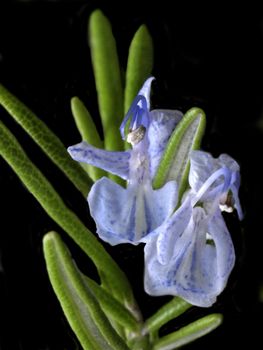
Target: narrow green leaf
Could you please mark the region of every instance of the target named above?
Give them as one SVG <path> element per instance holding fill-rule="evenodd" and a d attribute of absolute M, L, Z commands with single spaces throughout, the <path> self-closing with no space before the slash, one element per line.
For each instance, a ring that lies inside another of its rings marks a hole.
<path fill-rule="evenodd" d="M 89 40 L 93 67 L 95 78 L 96 87 L 98 95 L 99 108 L 101 116 L 104 134 L 104 141 L 105 149 L 110 150 L 121 150 L 123 147 L 123 143 L 120 136 L 119 127 L 123 117 L 123 92 L 121 80 L 121 76 L 118 57 L 115 39 L 112 33 L 111 25 L 109 21 L 100 10 L 95 10 L 91 15 L 89 21 Z"/>
<path fill-rule="evenodd" d="M 54 232 L 49 232 L 44 238 L 43 243 L 46 262 L 50 279 L 58 298 L 70 324 L 78 336 L 79 325 L 77 321 L 82 320 L 84 330 L 96 340 L 103 349 L 129 350 L 122 339 L 118 335 L 112 327 L 109 321 L 103 312 L 93 294 L 84 282 L 82 276 L 72 259 L 68 250 L 58 234 Z M 69 299 L 67 303 L 63 303 L 65 293 L 69 295 Z M 68 309 L 70 302 L 73 306 L 73 309 Z M 80 335 L 78 338 L 81 339 Z"/>
<path fill-rule="evenodd" d="M 97 148 L 103 148 L 103 143 L 101 140 L 96 127 L 91 116 L 89 112 L 81 100 L 77 97 L 73 97 L 71 100 L 71 108 L 74 119 L 83 141 L 85 141 Z M 81 163 L 84 169 L 86 170 L 93 181 L 97 181 L 100 177 L 107 176 L 107 173 L 101 169 L 85 163 Z"/>
<path fill-rule="evenodd" d="M 64 313 L 72 329 L 76 335 L 82 346 L 85 350 L 96 349 L 104 349 L 113 350 L 106 342 L 92 319 L 86 306 L 79 296 L 74 288 L 70 279 L 67 274 L 66 269 L 59 259 L 54 240 L 52 238 L 53 233 L 49 233 L 44 239 L 44 254 L 48 273 L 50 281 L 60 303 Z"/>
<path fill-rule="evenodd" d="M 96 266 L 101 276 L 105 276 L 107 282 L 112 290 L 112 292 L 120 301 L 129 305 L 131 309 L 137 310 L 136 303 L 134 299 L 130 285 L 124 273 L 118 266 L 95 237 L 84 225 L 75 214 L 64 203 L 61 198 L 49 182 L 34 164 L 29 159 L 20 145 L 10 131 L 0 121 L 0 154 L 12 168 L 27 188 L 34 196 L 38 201 L 50 217 L 69 234 L 69 235 L 82 249 L 91 259 Z"/>
<path fill-rule="evenodd" d="M 82 194 L 86 197 L 92 184 L 92 182 L 88 175 L 77 162 L 71 159 L 65 147 L 59 139 L 33 112 L 14 96 L 4 87 L 0 83 L 0 103 L 6 110 L 23 128 L 41 148 L 47 155 L 65 174 Z"/>
<path fill-rule="evenodd" d="M 94 294 L 99 302 L 105 314 L 115 321 L 120 324 L 128 330 L 135 333 L 139 331 L 139 325 L 138 320 L 136 320 L 134 316 L 117 300 L 108 292 L 100 286 L 94 281 L 88 277 L 83 275 L 84 280 L 89 289 L 91 289 Z"/>
<path fill-rule="evenodd" d="M 205 128 L 205 113 L 199 108 L 192 108 L 187 111 L 183 118 L 175 129 L 169 140 L 153 181 L 153 187 L 156 189 L 162 187 L 167 181 L 176 180 L 178 185 L 179 193 L 179 201 L 188 184 L 189 162 L 189 154 L 191 150 L 199 148 Z"/>
<path fill-rule="evenodd" d="M 152 350 L 151 343 L 150 345 L 149 338 L 145 336 L 140 336 L 142 337 L 137 337 L 128 342 L 128 345 L 130 349 L 135 350 Z"/>
<path fill-rule="evenodd" d="M 145 25 L 141 25 L 135 34 L 130 45 L 127 65 L 126 76 L 125 94 L 124 103 L 124 111 L 126 114 L 128 110 L 137 94 L 144 82 L 151 74 L 153 67 L 153 59 L 154 55 L 153 48 L 153 42 L 150 33 Z"/>
<path fill-rule="evenodd" d="M 89 112 L 82 101 L 77 97 L 73 97 L 71 100 L 71 108 L 73 116 L 79 131 L 82 137 L 82 140 L 87 142 L 95 147 L 99 148 L 103 148 L 103 143 L 101 140 L 95 124 Z"/>
<path fill-rule="evenodd" d="M 157 341 L 152 350 L 169 350 L 176 349 L 193 341 L 207 334 L 216 328 L 221 324 L 223 319 L 221 314 L 211 314 L 200 319 L 180 329 L 179 330 L 161 338 Z"/>
<path fill-rule="evenodd" d="M 147 334 L 148 333 L 157 331 L 165 324 L 171 320 L 179 316 L 189 309 L 189 308 L 193 306 L 182 299 L 178 297 L 174 297 L 172 300 L 160 308 L 154 315 L 147 319 L 143 328 L 143 334 Z"/>

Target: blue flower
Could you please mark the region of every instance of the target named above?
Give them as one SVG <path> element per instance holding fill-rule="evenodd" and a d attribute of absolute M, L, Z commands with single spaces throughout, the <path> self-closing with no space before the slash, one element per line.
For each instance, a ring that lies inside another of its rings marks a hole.
<path fill-rule="evenodd" d="M 168 140 L 175 127 L 182 117 L 182 113 L 174 110 L 150 110 L 150 91 L 153 78 L 149 78 L 143 85 L 121 125 L 120 130 L 122 137 L 132 144 L 132 149 L 124 152 L 113 152 L 95 148 L 85 142 L 69 147 L 68 150 L 73 159 L 93 165 L 127 180 L 127 189 L 104 177 L 97 181 L 92 187 L 88 197 L 88 201 L 91 215 L 96 222 L 97 232 L 100 238 L 114 245 L 122 243 L 129 243 L 136 244 L 146 240 L 149 233 L 158 227 L 167 218 L 171 215 L 177 204 L 177 186 L 175 181 L 169 181 L 161 188 L 153 191 L 152 180 Z M 124 132 L 129 128 L 126 136 Z"/>
<path fill-rule="evenodd" d="M 238 197 L 238 192 L 240 183 L 239 166 L 229 155 L 221 155 L 218 159 L 214 159 L 210 154 L 199 151 L 192 151 L 190 159 L 191 163 L 189 178 L 190 190 L 185 194 L 181 206 L 154 231 L 145 247 L 145 275 L 144 280 L 146 292 L 151 295 L 177 295 L 194 305 L 205 307 L 211 306 L 225 287 L 235 261 L 235 253 L 232 240 L 221 213 L 222 209 L 229 211 L 236 209 L 240 220 L 243 216 Z"/>

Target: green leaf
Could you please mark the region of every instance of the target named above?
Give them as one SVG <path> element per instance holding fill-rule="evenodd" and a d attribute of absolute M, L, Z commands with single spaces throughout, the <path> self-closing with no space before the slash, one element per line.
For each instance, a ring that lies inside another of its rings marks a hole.
<path fill-rule="evenodd" d="M 143 334 L 147 334 L 148 333 L 157 331 L 165 324 L 171 320 L 179 316 L 193 306 L 182 299 L 178 297 L 174 297 L 172 300 L 160 308 L 154 315 L 147 319 L 143 328 Z"/>
<path fill-rule="evenodd" d="M 179 193 L 179 202 L 188 184 L 189 162 L 189 155 L 191 151 L 200 147 L 201 141 L 205 128 L 205 115 L 202 109 L 194 107 L 187 111 L 178 125 L 175 129 L 169 140 L 160 163 L 153 181 L 153 187 L 157 189 L 163 186 L 167 181 L 176 180 L 178 185 Z"/>
<path fill-rule="evenodd" d="M 153 67 L 154 54 L 153 47 L 153 42 L 150 33 L 145 25 L 141 25 L 135 34 L 130 45 L 127 65 L 126 78 L 125 92 L 124 105 L 124 111 L 126 114 L 128 110 L 137 94 L 144 82 L 151 74 Z"/>
<path fill-rule="evenodd" d="M 95 10 L 91 15 L 89 21 L 89 40 L 93 67 L 97 92 L 98 96 L 99 108 L 101 116 L 104 134 L 104 141 L 105 149 L 110 150 L 122 150 L 123 146 L 122 140 L 120 136 L 119 127 L 123 117 L 123 92 L 121 80 L 121 75 L 115 39 L 112 33 L 111 25 L 109 21 L 100 10 Z"/>
<path fill-rule="evenodd" d="M 67 152 L 65 147 L 56 135 L 27 107 L 14 96 L 5 88 L 0 83 L 0 103 L 6 110 L 23 128 L 41 148 L 47 155 L 65 174 L 72 182 L 79 191 L 86 197 L 90 189 L 92 182 L 88 175 L 77 162 L 73 161 Z"/>
<path fill-rule="evenodd" d="M 139 330 L 139 325 L 138 320 L 136 320 L 134 316 L 117 300 L 108 292 L 94 281 L 88 277 L 83 275 L 84 282 L 88 287 L 93 292 L 105 314 L 131 332 L 137 333 Z"/>
<path fill-rule="evenodd" d="M 222 323 L 223 318 L 221 314 L 211 314 L 200 319 L 182 328 L 177 331 L 170 334 L 159 339 L 153 347 L 153 350 L 169 350 L 176 349 L 193 341 L 209 333 L 216 328 Z"/>
<path fill-rule="evenodd" d="M 65 230 L 68 234 L 92 260 L 96 266 L 102 279 L 105 278 L 113 293 L 120 301 L 127 304 L 136 314 L 137 305 L 134 299 L 130 285 L 124 273 L 118 266 L 95 237 L 84 225 L 79 219 L 74 212 L 69 209 L 64 203 L 61 198 L 49 182 L 34 164 L 29 159 L 20 145 L 10 131 L 0 121 L 0 154 L 12 168 L 27 188 L 35 197 L 50 217 L 61 227 Z"/>
<path fill-rule="evenodd" d="M 149 339 L 148 337 L 142 336 L 141 337 L 137 337 L 129 341 L 128 344 L 129 348 L 133 350 L 152 350 L 151 343 L 150 345 Z"/>
<path fill-rule="evenodd" d="M 58 298 L 65 314 L 71 326 L 84 348 L 89 350 L 92 343 L 102 349 L 115 350 L 129 350 L 124 342 L 115 331 L 112 327 L 109 321 L 101 309 L 96 299 L 93 294 L 85 284 L 81 274 L 72 260 L 69 252 L 59 236 L 56 232 L 51 232 L 44 236 L 43 242 L 44 252 L 47 268 L 51 283 Z"/>
<path fill-rule="evenodd" d="M 103 148 L 103 143 L 101 140 L 96 127 L 90 114 L 81 100 L 77 97 L 73 97 L 71 100 L 71 108 L 74 119 L 83 141 L 85 141 L 97 148 Z M 97 181 L 100 177 L 107 176 L 107 173 L 101 169 L 85 163 L 81 163 L 84 169 L 86 170 L 93 181 Z"/>

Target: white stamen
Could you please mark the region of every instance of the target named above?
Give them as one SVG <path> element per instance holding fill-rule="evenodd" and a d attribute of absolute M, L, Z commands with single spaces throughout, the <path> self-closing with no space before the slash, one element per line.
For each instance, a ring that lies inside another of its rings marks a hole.
<path fill-rule="evenodd" d="M 228 213 L 232 213 L 234 210 L 234 201 L 232 193 L 229 191 L 228 193 L 223 195 L 220 201 L 219 206 L 221 211 L 224 211 Z"/>
<path fill-rule="evenodd" d="M 233 207 L 229 206 L 225 204 L 220 204 L 219 206 L 221 211 L 223 211 L 228 213 L 232 213 L 234 211 Z"/>
<path fill-rule="evenodd" d="M 206 240 L 213 240 L 212 236 L 207 232 L 206 233 Z"/>
<path fill-rule="evenodd" d="M 146 128 L 142 125 L 140 126 L 134 130 L 129 132 L 126 139 L 127 142 L 133 145 L 138 144 L 144 137 L 146 130 Z"/>

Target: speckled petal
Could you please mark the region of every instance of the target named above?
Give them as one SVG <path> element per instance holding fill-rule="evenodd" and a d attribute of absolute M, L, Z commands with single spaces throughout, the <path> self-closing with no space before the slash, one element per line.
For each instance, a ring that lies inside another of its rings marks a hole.
<path fill-rule="evenodd" d="M 150 186 L 130 186 L 126 189 L 106 178 L 102 178 L 94 184 L 88 196 L 90 212 L 96 223 L 97 228 L 97 232 L 102 239 L 113 245 L 124 243 L 128 243 L 137 244 L 148 239 L 145 236 L 149 233 L 163 222 L 172 212 L 176 206 L 177 192 L 176 184 L 172 182 L 167 183 L 164 187 L 154 192 Z"/>
<path fill-rule="evenodd" d="M 129 162 L 131 154 L 129 153 L 132 151 L 120 152 L 114 152 L 96 148 L 92 146 L 85 142 L 80 143 L 69 147 L 68 151 L 72 158 L 77 161 L 87 163 L 89 164 L 105 170 L 119 176 L 124 179 L 128 179 L 129 173 Z"/>
<path fill-rule="evenodd" d="M 177 244 L 177 241 L 180 236 L 184 232 L 185 228 L 189 222 L 191 217 L 192 211 L 192 206 L 191 208 L 189 197 L 184 203 L 184 204 L 179 207 L 178 210 L 153 232 L 153 235 L 156 235 L 157 238 L 156 243 L 156 250 L 157 258 L 160 264 L 164 265 L 168 264 L 172 257 L 174 250 L 175 245 Z"/>
<path fill-rule="evenodd" d="M 173 248 L 172 256 L 166 264 L 161 264 L 158 259 L 157 246 L 158 236 L 153 236 L 153 239 L 145 247 L 145 276 L 144 280 L 146 292 L 152 295 L 177 295 L 194 305 L 205 307 L 209 307 L 216 301 L 216 297 L 221 293 L 227 282 L 230 273 L 233 267 L 235 259 L 234 248 L 229 233 L 219 210 L 216 213 L 212 218 L 207 216 L 202 208 L 197 207 L 193 209 L 191 218 L 184 228 L 183 232 L 170 231 L 170 237 L 177 236 L 174 242 L 168 241 L 167 245 L 171 244 Z M 212 237 L 213 242 L 207 242 L 207 232 Z"/>
<path fill-rule="evenodd" d="M 217 210 L 210 220 L 208 222 L 208 232 L 212 238 L 215 244 L 217 256 L 217 277 L 218 277 L 217 281 L 218 286 L 217 286 L 219 293 L 222 291 L 226 284 L 229 275 L 234 265 L 235 259 L 235 253 L 234 248 L 231 237 L 220 210 Z"/>

